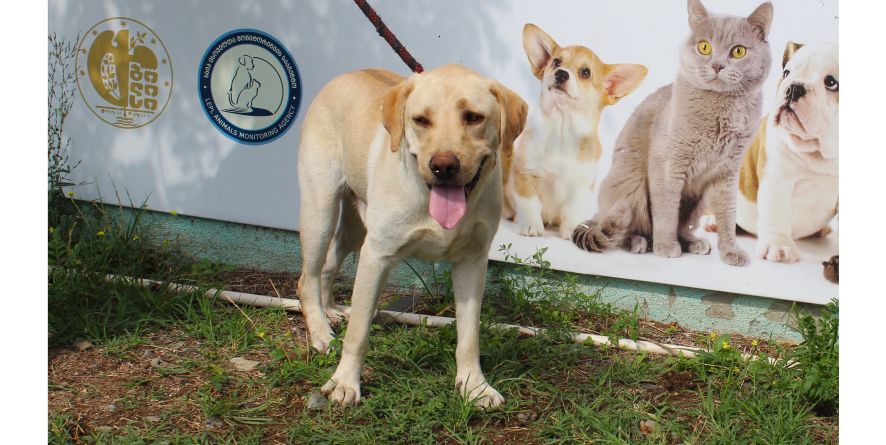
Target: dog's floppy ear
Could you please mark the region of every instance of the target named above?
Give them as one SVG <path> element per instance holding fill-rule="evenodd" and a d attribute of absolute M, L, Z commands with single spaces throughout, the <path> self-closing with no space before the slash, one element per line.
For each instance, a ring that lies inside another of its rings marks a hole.
<path fill-rule="evenodd" d="M 605 65 L 605 69 L 603 81 L 603 89 L 605 93 L 604 102 L 608 106 L 616 103 L 622 98 L 633 92 L 638 87 L 648 74 L 648 70 L 645 66 L 637 64 L 613 64 L 611 65 Z"/>
<path fill-rule="evenodd" d="M 400 147 L 404 134 L 404 127 L 405 123 L 404 114 L 406 100 L 414 87 L 412 76 L 390 88 L 384 96 L 382 110 L 382 123 L 390 135 L 391 145 L 391 151 L 396 152 Z"/>
<path fill-rule="evenodd" d="M 490 91 L 496 98 L 500 107 L 500 135 L 502 154 L 509 155 L 513 150 L 513 144 L 515 140 L 522 132 L 525 126 L 527 117 L 528 107 L 526 103 L 519 95 L 497 82 L 493 81 Z"/>
<path fill-rule="evenodd" d="M 559 46 L 551 37 L 534 24 L 528 23 L 524 26 L 523 33 L 523 45 L 531 66 L 533 74 L 539 79 L 543 78 L 544 69 L 553 53 Z"/>
<path fill-rule="evenodd" d="M 788 62 L 799 49 L 805 45 L 791 41 L 788 41 L 783 55 L 782 64 L 782 68 L 784 68 Z"/>

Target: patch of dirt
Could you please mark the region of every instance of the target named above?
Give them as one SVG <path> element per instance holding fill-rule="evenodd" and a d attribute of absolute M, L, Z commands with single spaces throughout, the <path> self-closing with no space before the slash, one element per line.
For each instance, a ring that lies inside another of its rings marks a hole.
<path fill-rule="evenodd" d="M 659 378 L 660 385 L 667 391 L 671 392 L 694 389 L 700 385 L 696 375 L 691 371 L 679 371 L 671 370 L 660 376 Z"/>
<path fill-rule="evenodd" d="M 206 361 L 206 356 L 213 357 L 212 363 L 224 367 L 229 374 L 245 381 L 256 380 L 262 376 L 261 366 L 250 372 L 237 372 L 227 358 L 234 352 L 220 348 L 216 349 L 178 330 L 159 330 L 144 335 L 149 344 L 140 345 L 121 353 L 110 353 L 105 346 L 78 351 L 72 347 L 56 347 L 49 350 L 48 374 L 49 380 L 48 408 L 51 413 L 69 415 L 74 423 L 67 428 L 75 439 L 102 429 L 121 431 L 129 424 L 140 427 L 158 422 L 182 434 L 197 435 L 204 431 L 223 432 L 232 429 L 248 429 L 245 425 L 227 425 L 221 429 L 205 427 L 206 418 L 198 401 L 199 393 L 211 384 L 211 374 L 202 366 L 189 366 L 189 362 Z M 274 401 L 262 415 L 279 420 L 277 424 L 263 425 L 263 440 L 269 443 L 286 443 L 286 429 L 295 414 L 301 413 L 305 401 L 298 394 L 307 393 L 308 387 L 269 388 L 263 384 L 240 385 L 236 388 L 242 398 L 251 398 L 250 389 L 263 400 Z M 268 354 L 260 348 L 254 348 L 245 357 L 266 364 L 270 362 Z M 294 326 L 296 331 L 305 331 L 305 326 Z M 292 339 L 299 342 L 297 334 Z M 220 392 L 212 389 L 214 396 Z"/>

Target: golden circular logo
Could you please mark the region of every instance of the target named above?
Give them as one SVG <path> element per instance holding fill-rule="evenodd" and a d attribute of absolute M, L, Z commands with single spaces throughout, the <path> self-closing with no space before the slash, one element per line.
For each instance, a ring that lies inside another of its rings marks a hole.
<path fill-rule="evenodd" d="M 79 44 L 76 59 L 76 68 L 78 88 L 85 102 L 93 113 L 105 122 L 120 128 L 137 128 L 149 124 L 163 112 L 170 99 L 173 83 L 172 63 L 166 48 L 154 31 L 139 21 L 124 17 L 114 17 L 102 21 L 92 27 L 85 35 Z"/>

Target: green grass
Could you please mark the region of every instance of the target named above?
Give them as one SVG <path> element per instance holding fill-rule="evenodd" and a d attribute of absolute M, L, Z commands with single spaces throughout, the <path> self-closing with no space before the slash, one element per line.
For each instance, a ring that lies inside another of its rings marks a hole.
<path fill-rule="evenodd" d="M 743 361 L 728 335 L 699 335 L 713 351 L 694 359 L 652 356 L 571 343 L 563 334 L 579 326 L 615 337 L 639 337 L 641 328 L 636 311 L 619 311 L 580 291 L 573 278 L 562 279 L 547 268 L 543 250 L 529 258 L 510 258 L 522 266 L 516 274 L 497 276 L 484 308 L 483 323 L 508 322 L 549 328 L 541 337 L 521 338 L 514 332 L 482 329 L 481 360 L 488 379 L 506 398 L 505 406 L 490 412 L 479 412 L 454 391 L 456 330 L 452 325 L 438 329 L 374 324 L 363 382 L 361 405 L 347 410 L 306 411 L 302 399 L 328 379 L 339 357 L 340 343 L 334 343 L 330 355 L 318 355 L 290 330 L 294 325 L 281 310 L 230 306 L 202 295 L 206 288 L 224 286 L 215 277 L 225 266 L 192 260 L 172 243 L 157 242 L 139 218 L 114 217 L 104 205 L 91 205 L 88 211 L 69 199 L 70 211 L 56 221 L 50 237 L 50 347 L 66 346 L 75 338 L 85 338 L 96 344 L 96 357 L 109 362 L 107 374 L 128 363 L 145 363 L 144 350 L 171 351 L 165 362 L 124 382 L 68 383 L 50 381 L 50 391 L 88 407 L 108 391 L 119 391 L 114 403 L 121 412 L 101 428 L 90 417 L 78 418 L 78 410 L 52 404 L 48 420 L 49 443 L 262 443 L 281 441 L 310 444 L 389 443 L 490 443 L 507 439 L 514 443 L 592 443 L 615 444 L 729 443 L 790 444 L 818 443 L 835 435 L 838 391 L 837 303 L 825 307 L 819 319 L 796 314 L 805 341 L 796 348 L 777 351 L 779 362 Z M 426 278 L 426 311 L 451 314 L 452 299 L 450 278 L 445 273 Z M 105 280 L 107 273 L 197 284 L 199 291 L 178 294 L 165 287 L 143 288 L 124 280 Z M 245 374 L 231 370 L 229 358 L 248 355 L 261 362 L 257 373 Z M 691 376 L 694 384 L 664 391 L 669 375 L 681 372 Z M 226 426 L 217 432 L 199 427 L 206 418 L 220 419 Z M 144 421 L 149 410 L 160 410 L 160 422 Z M 651 432 L 640 429 L 643 421 L 656 422 Z"/>

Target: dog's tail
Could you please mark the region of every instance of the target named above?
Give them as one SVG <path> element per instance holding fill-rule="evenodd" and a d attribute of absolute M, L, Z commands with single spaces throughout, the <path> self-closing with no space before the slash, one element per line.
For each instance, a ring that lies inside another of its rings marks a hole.
<path fill-rule="evenodd" d="M 628 235 L 633 218 L 633 211 L 624 199 L 616 204 L 604 215 L 598 220 L 594 219 L 583 222 L 574 229 L 572 236 L 573 243 L 583 250 L 595 252 L 602 252 L 622 244 Z"/>

